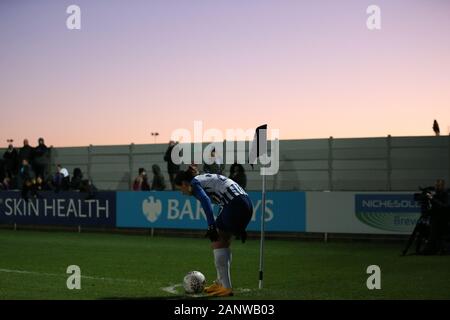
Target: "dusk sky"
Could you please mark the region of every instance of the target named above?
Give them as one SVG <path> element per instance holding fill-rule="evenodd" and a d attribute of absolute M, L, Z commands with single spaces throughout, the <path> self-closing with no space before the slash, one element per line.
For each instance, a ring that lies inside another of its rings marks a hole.
<path fill-rule="evenodd" d="M 438 119 L 442 134 L 448 135 L 450 127 L 450 0 L 342 0 L 276 0 L 194 0 L 100 1 L 0 0 L 0 147 L 4 147 L 8 138 L 14 139 L 17 146 L 27 137 L 34 146 L 38 137 L 45 137 L 47 145 L 60 146 L 106 145 L 136 143 L 153 143 L 152 130 L 160 133 L 157 143 L 167 142 L 173 130 L 180 128 L 193 129 L 195 119 L 203 121 L 205 129 L 253 128 L 263 123 L 280 130 L 280 139 L 307 139 L 311 138 L 431 135 L 433 120 Z M 76 3 L 81 9 L 81 30 L 68 30 L 66 7 Z M 373 4 L 381 7 L 381 30 L 369 30 L 366 25 L 368 6 Z"/>

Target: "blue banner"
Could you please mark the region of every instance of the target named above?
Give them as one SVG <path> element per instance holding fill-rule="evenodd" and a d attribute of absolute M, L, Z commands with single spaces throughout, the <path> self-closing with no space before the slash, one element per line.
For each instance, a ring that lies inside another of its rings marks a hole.
<path fill-rule="evenodd" d="M 92 226 L 115 226 L 115 219 L 116 199 L 115 192 L 98 192 L 90 196 L 86 193 L 72 192 L 39 192 L 35 198 L 34 197 L 27 200 L 23 199 L 20 192 L 0 192 L 0 223 L 11 224 L 15 223 L 20 224 L 43 225 L 69 225 Z"/>
<path fill-rule="evenodd" d="M 117 192 L 117 227 L 165 228 L 204 229 L 207 227 L 205 215 L 200 203 L 193 197 L 185 196 L 178 192 L 167 191 L 163 192 Z M 265 229 L 268 231 L 288 231 L 301 232 L 305 231 L 306 209 L 305 192 L 268 192 L 266 195 L 266 222 Z M 254 214 L 247 230 L 254 231 L 260 230 L 261 198 L 261 192 L 250 192 L 249 195 L 252 201 L 254 208 Z M 218 206 L 213 206 L 217 215 L 219 210 Z"/>

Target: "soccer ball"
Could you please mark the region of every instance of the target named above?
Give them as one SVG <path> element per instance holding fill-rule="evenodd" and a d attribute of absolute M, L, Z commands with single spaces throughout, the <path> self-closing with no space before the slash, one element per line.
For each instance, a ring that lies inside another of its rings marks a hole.
<path fill-rule="evenodd" d="M 190 271 L 192 272 L 188 272 L 183 281 L 183 286 L 185 290 L 186 293 L 191 294 L 197 294 L 202 292 L 204 288 L 206 283 L 206 279 L 204 275 L 201 272 L 197 271 Z"/>

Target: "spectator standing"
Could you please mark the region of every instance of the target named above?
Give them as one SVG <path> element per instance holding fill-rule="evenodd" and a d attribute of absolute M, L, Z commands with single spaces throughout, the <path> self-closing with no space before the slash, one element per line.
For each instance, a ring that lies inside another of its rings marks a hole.
<path fill-rule="evenodd" d="M 172 190 L 175 190 L 174 180 L 176 175 L 179 171 L 180 170 L 180 166 L 174 163 L 172 159 L 171 155 L 173 148 L 179 143 L 171 140 L 164 156 L 164 161 L 167 162 L 167 170 L 169 175 L 169 179 L 171 184 Z"/>
<path fill-rule="evenodd" d="M 19 172 L 19 181 L 20 179 L 21 183 L 19 183 L 19 188 L 20 190 L 21 186 L 25 181 L 34 179 L 35 177 L 35 173 L 34 173 L 30 164 L 28 160 L 27 159 L 23 159 L 22 162 Z"/>
<path fill-rule="evenodd" d="M 17 176 L 18 170 L 18 153 L 16 149 L 14 147 L 12 143 L 8 144 L 8 148 L 3 155 L 4 165 L 5 174 L 12 179 L 13 179 Z"/>
<path fill-rule="evenodd" d="M 44 140 L 43 138 L 39 138 L 38 141 L 38 146 L 34 148 L 33 157 L 33 165 L 36 175 L 43 177 L 46 177 L 49 163 L 49 148 L 45 145 Z"/>
<path fill-rule="evenodd" d="M 230 174 L 229 178 L 236 182 L 237 183 L 244 189 L 246 189 L 247 179 L 244 167 L 242 165 L 235 162 L 230 168 Z"/>
<path fill-rule="evenodd" d="M 70 184 L 70 189 L 75 190 L 80 190 L 83 178 L 83 174 L 80 168 L 75 168 L 73 171 L 73 173 Z"/>
<path fill-rule="evenodd" d="M 152 166 L 153 178 L 151 188 L 152 189 L 150 190 L 161 191 L 165 190 L 166 186 L 165 184 L 164 177 L 161 173 L 161 170 L 159 166 L 155 164 Z"/>
<path fill-rule="evenodd" d="M 29 143 L 28 139 L 24 139 L 23 143 L 23 147 L 19 150 L 19 156 L 18 154 L 19 159 L 19 163 L 22 163 L 22 160 L 26 159 L 31 165 L 33 158 L 32 160 L 33 153 L 33 149 L 29 144 Z"/>
<path fill-rule="evenodd" d="M 445 250 L 443 238 L 448 228 L 450 206 L 449 203 L 449 193 L 445 186 L 445 179 L 437 179 L 435 185 L 435 194 L 428 193 L 427 196 L 430 200 L 431 204 L 430 219 L 430 237 L 425 247 L 424 252 L 425 255 L 440 253 Z"/>
<path fill-rule="evenodd" d="M 67 169 L 62 167 L 61 166 L 60 173 L 61 173 L 63 178 L 62 177 L 62 181 L 61 190 L 64 191 L 68 191 L 70 188 L 70 175 Z"/>
<path fill-rule="evenodd" d="M 67 169 L 62 167 L 59 163 L 57 166 L 57 170 L 54 176 L 53 177 L 53 185 L 54 189 L 56 192 L 63 191 L 67 191 L 69 188 L 70 181 L 70 177 Z"/>
<path fill-rule="evenodd" d="M 225 166 L 224 165 L 220 156 L 216 155 L 216 153 L 215 149 L 212 149 L 211 154 L 209 161 L 210 164 L 204 163 L 203 167 L 203 171 L 206 173 L 217 174 L 222 174 Z"/>
<path fill-rule="evenodd" d="M 21 167 L 19 171 L 18 184 L 19 189 L 22 190 L 22 197 L 26 199 L 27 199 L 29 191 L 30 191 L 34 182 L 34 180 L 35 176 L 31 166 L 28 161 L 27 159 L 23 159 Z"/>
<path fill-rule="evenodd" d="M 138 175 L 135 179 L 133 185 L 133 190 L 136 191 L 148 191 L 150 190 L 150 186 L 148 182 L 148 178 L 146 172 L 147 171 L 143 168 L 139 168 Z"/>

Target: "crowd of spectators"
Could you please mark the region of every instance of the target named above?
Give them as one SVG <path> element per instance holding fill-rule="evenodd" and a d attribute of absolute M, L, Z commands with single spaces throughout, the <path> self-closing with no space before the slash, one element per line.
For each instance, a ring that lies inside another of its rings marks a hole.
<path fill-rule="evenodd" d="M 56 165 L 54 172 L 51 172 L 50 163 L 50 154 L 52 147 L 48 148 L 45 143 L 43 138 L 39 138 L 37 147 L 29 146 L 29 142 L 26 138 L 21 149 L 17 150 L 12 143 L 14 141 L 8 140 L 9 144 L 7 149 L 0 160 L 0 191 L 15 190 L 21 190 L 23 198 L 27 198 L 31 196 L 36 196 L 38 191 L 76 191 L 92 193 L 96 188 L 89 179 L 84 179 L 83 174 L 80 168 L 75 168 L 71 177 L 68 170 L 60 164 Z"/>
<path fill-rule="evenodd" d="M 44 181 L 48 178 L 49 174 L 50 156 L 51 149 L 46 146 L 43 138 L 39 138 L 37 147 L 30 146 L 28 139 L 24 139 L 23 146 L 19 149 L 15 148 L 12 140 L 8 140 L 9 145 L 3 156 L 0 160 L 0 190 L 23 189 L 24 186 L 30 185 L 30 182 L 37 179 Z"/>
<path fill-rule="evenodd" d="M 134 180 L 133 187 L 133 191 L 148 191 L 152 190 L 157 191 L 162 191 L 166 189 L 166 186 L 164 176 L 162 175 L 160 167 L 157 164 L 152 165 L 152 170 L 153 176 L 151 184 L 149 183 L 147 175 L 145 168 L 139 168 L 138 175 Z"/>
<path fill-rule="evenodd" d="M 152 168 L 153 177 L 150 185 L 145 168 L 139 168 L 138 174 L 134 180 L 132 188 L 135 191 L 147 191 L 151 190 L 160 191 L 166 190 L 166 185 L 165 180 L 158 165 L 154 164 Z M 220 156 L 216 154 L 216 150 L 213 148 L 210 154 L 210 158 L 202 166 L 202 170 L 198 173 L 205 173 L 225 175 L 225 166 Z M 172 152 L 174 148 L 179 142 L 170 141 L 163 158 L 166 163 L 167 161 L 167 170 L 172 191 L 175 190 L 174 181 L 175 176 L 180 170 L 180 166 L 172 161 Z M 243 165 L 236 163 L 230 166 L 230 172 L 229 177 L 236 182 L 243 188 L 246 189 L 247 181 L 246 174 Z"/>
<path fill-rule="evenodd" d="M 28 139 L 24 139 L 23 146 L 19 149 L 15 148 L 12 140 L 8 140 L 9 145 L 3 156 L 0 160 L 0 190 L 21 190 L 24 197 L 27 198 L 31 195 L 36 195 L 38 191 L 73 191 L 90 192 L 97 189 L 89 179 L 84 179 L 83 174 L 80 168 L 75 168 L 71 176 L 67 169 L 60 164 L 57 164 L 53 172 L 50 166 L 50 155 L 52 148 L 46 146 L 43 138 L 39 138 L 37 146 L 35 147 L 30 146 Z M 162 191 L 168 189 L 165 179 L 160 167 L 156 164 L 152 164 L 152 174 L 151 181 L 148 176 L 145 168 L 139 168 L 138 174 L 134 180 L 132 187 L 133 191 Z M 174 163 L 171 156 L 172 150 L 179 143 L 174 141 L 170 141 L 163 158 L 167 163 L 167 170 L 171 189 L 175 190 L 173 181 L 176 175 L 180 170 L 180 165 Z M 225 175 L 224 171 L 225 166 L 213 148 L 208 163 L 203 164 L 201 173 L 208 173 Z M 244 167 L 240 164 L 235 163 L 231 166 L 229 177 L 235 181 L 245 189 L 247 181 Z"/>

